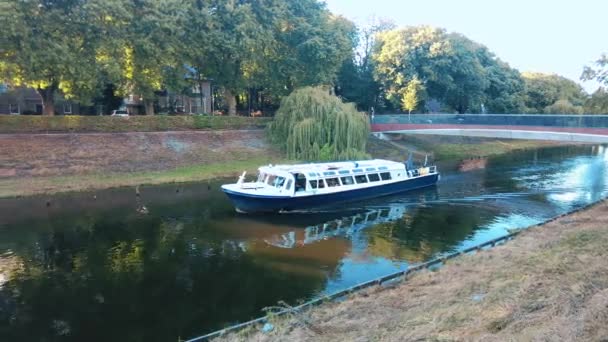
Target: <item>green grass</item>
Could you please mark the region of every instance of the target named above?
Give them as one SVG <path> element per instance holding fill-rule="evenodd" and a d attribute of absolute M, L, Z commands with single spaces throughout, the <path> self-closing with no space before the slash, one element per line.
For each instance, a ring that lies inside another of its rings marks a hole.
<path fill-rule="evenodd" d="M 49 133 L 72 132 L 140 132 L 163 131 L 196 130 L 239 129 L 245 129 L 264 128 L 273 119 L 269 118 L 257 118 L 234 116 L 203 116 L 199 115 L 177 116 L 138 116 L 122 117 L 100 116 L 56 116 L 52 117 L 42 116 L 15 116 L 1 115 L 0 120 L 0 133 Z"/>
<path fill-rule="evenodd" d="M 220 163 L 188 166 L 165 171 L 126 173 L 114 173 L 48 177 L 41 177 L 0 180 L 0 198 L 7 197 L 25 196 L 37 194 L 49 194 L 62 192 L 81 191 L 127 186 L 154 184 L 177 183 L 206 180 L 223 177 L 236 177 L 246 170 L 249 175 L 254 174 L 259 166 L 271 163 L 285 163 L 289 161 L 268 157 L 253 157 L 253 158 Z"/>
<path fill-rule="evenodd" d="M 456 160 L 477 157 L 483 157 L 501 154 L 516 150 L 536 148 L 547 144 L 538 141 L 518 140 L 511 140 L 509 141 L 487 141 L 476 144 L 438 144 L 432 147 L 437 160 Z"/>
<path fill-rule="evenodd" d="M 404 150 L 409 150 L 413 149 L 417 151 L 419 155 L 429 154 L 434 156 L 434 159 L 443 161 L 450 160 L 460 160 L 477 157 L 484 157 L 501 154 L 517 150 L 521 150 L 546 146 L 553 146 L 560 143 L 535 140 L 526 140 L 479 138 L 455 137 L 433 136 L 412 136 L 402 135 L 399 139 L 394 141 L 394 144 L 403 146 Z M 389 143 L 384 142 L 385 145 Z"/>

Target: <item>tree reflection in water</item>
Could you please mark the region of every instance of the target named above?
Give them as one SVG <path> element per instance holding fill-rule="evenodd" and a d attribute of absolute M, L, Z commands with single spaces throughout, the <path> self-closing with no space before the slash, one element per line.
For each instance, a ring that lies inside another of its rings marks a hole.
<path fill-rule="evenodd" d="M 293 302 L 309 293 L 320 290 L 325 279 L 318 276 L 282 271 L 254 260 L 248 256 L 237 241 L 210 238 L 204 227 L 177 220 L 167 220 L 157 216 L 145 216 L 126 214 L 118 211 L 91 218 L 88 223 L 65 221 L 52 222 L 50 229 L 27 235 L 29 239 L 11 247 L 11 253 L 0 260 L 1 264 L 12 263 L 7 279 L 0 290 L 0 341 L 56 340 L 79 341 L 170 341 L 220 327 L 229 322 L 257 317 L 263 307 L 281 300 Z"/>

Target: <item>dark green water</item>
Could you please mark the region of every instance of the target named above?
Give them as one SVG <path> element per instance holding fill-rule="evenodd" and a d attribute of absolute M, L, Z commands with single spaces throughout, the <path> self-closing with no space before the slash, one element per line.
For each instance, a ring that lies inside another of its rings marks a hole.
<path fill-rule="evenodd" d="M 489 159 L 486 169 L 461 173 L 444 167 L 439 186 L 397 196 L 320 211 L 269 216 L 245 216 L 236 214 L 228 201 L 218 189 L 220 183 L 143 187 L 138 198 L 132 188 L 56 196 L 0 200 L 0 341 L 175 341 L 200 335 L 233 323 L 260 316 L 263 308 L 283 300 L 290 303 L 338 290 L 406 267 L 444 253 L 464 248 L 507 233 L 508 229 L 525 227 L 607 196 L 608 151 L 601 146 L 588 147 L 549 148 L 515 153 Z"/>

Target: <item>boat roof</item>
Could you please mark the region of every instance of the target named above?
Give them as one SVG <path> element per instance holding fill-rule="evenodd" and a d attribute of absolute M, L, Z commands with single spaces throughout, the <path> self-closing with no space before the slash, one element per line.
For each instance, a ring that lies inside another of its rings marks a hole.
<path fill-rule="evenodd" d="M 302 173 L 308 176 L 314 176 L 311 174 L 319 174 L 316 176 L 331 175 L 324 172 L 335 171 L 335 175 L 340 174 L 339 170 L 345 172 L 341 174 L 346 174 L 346 171 L 351 172 L 381 171 L 399 169 L 405 168 L 403 163 L 379 159 L 375 159 L 373 160 L 350 161 L 340 162 L 314 163 L 302 164 L 280 165 L 272 165 L 264 166 L 259 168 L 260 172 L 269 173 L 277 172 Z"/>

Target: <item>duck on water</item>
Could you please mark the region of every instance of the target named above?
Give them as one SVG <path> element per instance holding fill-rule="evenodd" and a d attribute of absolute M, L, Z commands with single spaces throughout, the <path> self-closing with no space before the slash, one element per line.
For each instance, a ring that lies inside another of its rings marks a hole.
<path fill-rule="evenodd" d="M 257 180 L 250 182 L 244 182 L 246 171 L 241 175 L 236 183 L 222 185 L 222 189 L 233 203 L 238 212 L 247 213 L 293 211 L 321 207 L 343 202 L 354 201 L 389 195 L 433 185 L 437 183 L 439 176 L 436 166 L 427 166 L 413 167 L 411 156 L 406 163 L 379 159 L 358 161 L 260 166 Z"/>

